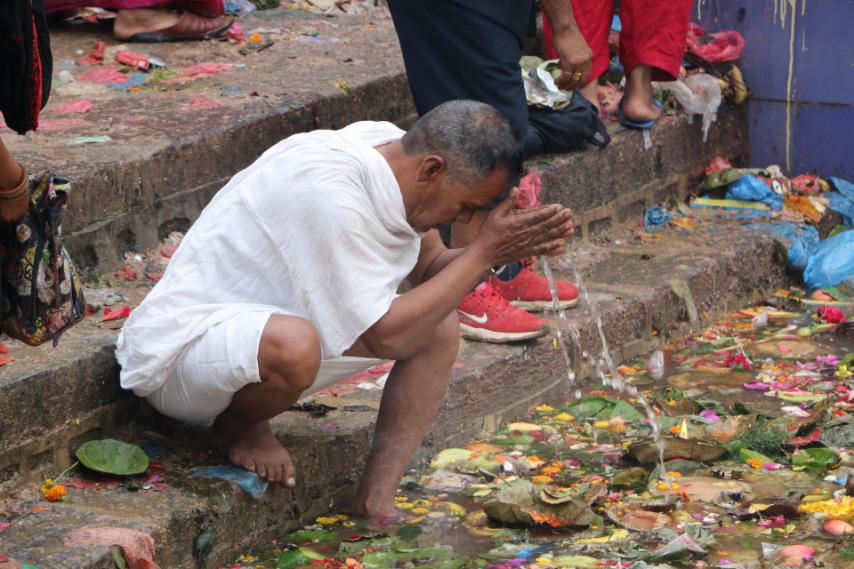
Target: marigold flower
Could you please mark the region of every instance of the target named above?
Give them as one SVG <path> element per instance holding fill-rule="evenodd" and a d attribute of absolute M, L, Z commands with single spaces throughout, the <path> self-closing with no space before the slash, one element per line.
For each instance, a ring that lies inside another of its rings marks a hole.
<path fill-rule="evenodd" d="M 757 470 L 762 468 L 763 464 L 762 460 L 758 458 L 750 458 L 745 460 L 746 463 L 752 467 L 752 468 Z"/>
<path fill-rule="evenodd" d="M 530 479 L 532 483 L 537 484 L 548 484 L 553 482 L 553 480 L 550 476 L 540 475 L 538 476 L 534 476 Z"/>
<path fill-rule="evenodd" d="M 48 479 L 43 484 L 41 487 L 41 491 L 44 497 L 49 501 L 54 502 L 63 500 L 67 495 L 67 490 L 65 486 L 61 485 L 55 485 L 52 480 Z"/>

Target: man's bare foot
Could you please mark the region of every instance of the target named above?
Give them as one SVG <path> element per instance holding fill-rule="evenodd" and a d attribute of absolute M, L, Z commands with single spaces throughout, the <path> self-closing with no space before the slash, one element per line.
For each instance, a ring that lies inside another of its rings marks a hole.
<path fill-rule="evenodd" d="M 372 523 L 380 525 L 389 525 L 397 522 L 406 517 L 390 503 L 382 504 L 370 504 L 368 500 L 362 499 L 357 496 L 350 504 L 345 511 L 349 514 L 359 517 L 370 518 Z"/>
<path fill-rule="evenodd" d="M 631 72 L 627 79 L 622 103 L 624 117 L 636 122 L 643 122 L 660 118 L 661 113 L 660 109 L 651 103 L 653 92 L 651 83 L 652 75 L 652 69 L 645 65 L 640 65 Z"/>
<path fill-rule="evenodd" d="M 137 34 L 162 30 L 175 26 L 179 18 L 178 12 L 166 9 L 129 9 L 119 11 L 115 20 L 113 31 L 116 38 L 120 40 L 126 40 Z"/>
<path fill-rule="evenodd" d="M 267 420 L 252 425 L 248 425 L 228 417 L 226 412 L 216 419 L 211 432 L 214 443 L 226 455 L 233 464 L 257 473 L 261 478 L 273 482 L 278 482 L 287 487 L 294 487 L 296 483 L 296 472 L 289 453 L 281 444 L 272 431 Z"/>

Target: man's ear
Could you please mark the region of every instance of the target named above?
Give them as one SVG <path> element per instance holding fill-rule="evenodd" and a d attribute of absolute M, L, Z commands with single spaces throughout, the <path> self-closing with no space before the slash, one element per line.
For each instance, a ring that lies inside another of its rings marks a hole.
<path fill-rule="evenodd" d="M 420 163 L 416 175 L 416 182 L 419 184 L 430 184 L 434 182 L 443 175 L 446 169 L 445 161 L 443 157 L 434 154 L 425 156 Z"/>

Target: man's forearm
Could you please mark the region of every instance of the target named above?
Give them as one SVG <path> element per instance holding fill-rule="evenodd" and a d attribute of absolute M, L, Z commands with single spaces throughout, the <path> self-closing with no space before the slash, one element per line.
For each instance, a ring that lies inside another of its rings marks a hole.
<path fill-rule="evenodd" d="M 395 299 L 387 313 L 362 336 L 363 343 L 377 355 L 392 358 L 404 358 L 410 353 L 416 353 L 431 331 L 455 310 L 461 299 L 479 283 L 490 267 L 489 262 L 472 249 L 456 249 L 442 254 L 435 259 L 419 285 Z"/>
<path fill-rule="evenodd" d="M 542 4 L 545 11 L 554 30 L 558 34 L 578 31 L 578 27 L 574 16 L 574 12 L 571 0 L 542 0 Z"/>

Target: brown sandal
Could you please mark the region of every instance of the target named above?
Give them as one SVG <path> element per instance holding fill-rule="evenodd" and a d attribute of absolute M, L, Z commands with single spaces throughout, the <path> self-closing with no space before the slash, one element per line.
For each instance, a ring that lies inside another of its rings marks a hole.
<path fill-rule="evenodd" d="M 176 23 L 171 27 L 156 31 L 139 33 L 130 37 L 128 41 L 143 43 L 154 43 L 203 40 L 222 36 L 234 24 L 234 19 L 230 17 L 205 18 L 188 12 L 183 12 Z"/>

